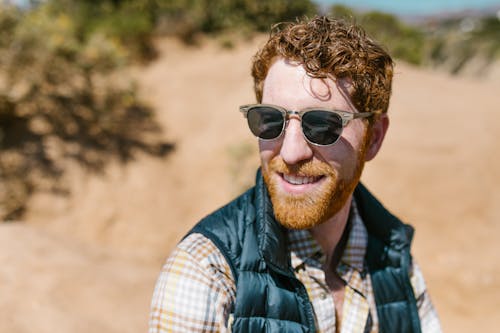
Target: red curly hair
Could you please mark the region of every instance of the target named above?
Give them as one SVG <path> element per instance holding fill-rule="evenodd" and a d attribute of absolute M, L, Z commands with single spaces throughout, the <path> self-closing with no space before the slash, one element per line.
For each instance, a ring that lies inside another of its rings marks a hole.
<path fill-rule="evenodd" d="M 333 19 L 323 16 L 318 16 L 308 21 L 300 21 L 292 23 L 282 23 L 274 26 L 267 42 L 254 56 L 252 67 L 252 75 L 254 79 L 254 89 L 258 102 L 262 102 L 263 84 L 270 67 L 278 57 L 296 62 L 302 65 L 310 76 L 317 78 L 349 79 L 353 86 L 350 98 L 359 112 L 374 111 L 379 113 L 387 112 L 391 91 L 391 85 L 393 74 L 393 61 L 385 49 L 367 36 L 363 28 L 355 24 L 351 24 L 341 20 Z"/>

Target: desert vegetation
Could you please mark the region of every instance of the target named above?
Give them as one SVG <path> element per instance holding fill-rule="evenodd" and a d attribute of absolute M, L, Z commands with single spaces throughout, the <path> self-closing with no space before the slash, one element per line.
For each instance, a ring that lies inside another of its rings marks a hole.
<path fill-rule="evenodd" d="M 65 172 L 65 161 L 72 160 L 94 172 L 99 172 L 105 163 L 114 158 L 124 162 L 131 159 L 137 150 L 163 157 L 172 148 L 172 144 L 160 141 L 161 129 L 155 121 L 152 111 L 145 102 L 139 99 L 132 82 L 117 84 L 112 76 L 137 55 L 126 47 L 128 41 L 118 35 L 108 34 L 104 28 L 89 30 L 68 11 L 63 10 L 56 2 L 49 1 L 27 12 L 13 7 L 4 7 L 0 12 L 0 219 L 11 220 L 21 217 L 32 191 L 45 190 L 65 194 L 66 190 L 61 177 Z"/>
<path fill-rule="evenodd" d="M 454 74 L 458 74 L 473 62 L 476 74 L 484 73 L 491 64 L 499 60 L 500 56 L 500 20 L 493 12 L 489 16 L 479 17 L 465 17 L 459 15 L 441 19 L 432 18 L 422 19 L 412 24 L 406 23 L 394 15 L 376 11 L 358 12 L 348 7 L 336 5 L 330 9 L 330 15 L 358 22 L 363 25 L 369 34 L 386 46 L 394 57 L 415 65 L 431 67 L 441 67 Z"/>

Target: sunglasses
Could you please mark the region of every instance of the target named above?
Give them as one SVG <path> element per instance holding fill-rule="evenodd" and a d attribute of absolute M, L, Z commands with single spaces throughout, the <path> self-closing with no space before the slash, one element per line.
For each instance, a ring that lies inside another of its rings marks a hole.
<path fill-rule="evenodd" d="M 272 140 L 280 137 L 285 129 L 288 115 L 298 115 L 301 120 L 301 124 L 303 135 L 309 143 L 320 146 L 326 146 L 335 144 L 339 140 L 343 129 L 352 119 L 371 117 L 375 112 L 367 112 L 355 113 L 344 111 L 332 110 L 317 108 L 309 108 L 299 111 L 287 110 L 278 106 L 267 104 L 249 104 L 240 106 L 240 110 L 247 119 L 250 130 L 257 137 L 264 140 Z"/>

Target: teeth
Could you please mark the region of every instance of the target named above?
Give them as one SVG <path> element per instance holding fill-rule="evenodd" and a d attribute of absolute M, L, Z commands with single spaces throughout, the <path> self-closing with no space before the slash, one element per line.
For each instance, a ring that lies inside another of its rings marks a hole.
<path fill-rule="evenodd" d="M 292 184 L 297 185 L 307 184 L 315 182 L 317 178 L 315 177 L 303 177 L 299 176 L 289 175 L 284 174 L 283 177 L 286 181 Z"/>

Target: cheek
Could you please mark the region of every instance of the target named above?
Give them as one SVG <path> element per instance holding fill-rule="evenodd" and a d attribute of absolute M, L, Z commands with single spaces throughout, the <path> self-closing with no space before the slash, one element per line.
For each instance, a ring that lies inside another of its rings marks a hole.
<path fill-rule="evenodd" d="M 267 141 L 259 140 L 259 152 L 261 161 L 263 166 L 265 167 L 278 153 L 279 155 L 280 144 L 281 140 L 277 140 Z"/>
<path fill-rule="evenodd" d="M 358 163 L 359 155 L 364 147 L 365 133 L 365 128 L 363 124 L 360 126 L 349 126 L 344 129 L 342 136 L 338 142 L 334 146 L 322 148 L 320 147 L 317 148 L 317 155 L 320 155 L 323 160 L 329 164 L 341 174 L 345 173 L 350 174 L 351 170 L 355 169 Z"/>
<path fill-rule="evenodd" d="M 278 154 L 280 150 L 282 142 L 282 140 L 280 139 L 273 140 L 267 141 L 259 139 L 259 143 L 258 143 L 261 156 L 263 155 L 268 156 L 272 156 Z"/>
<path fill-rule="evenodd" d="M 352 137 L 363 138 L 367 127 L 367 124 L 361 119 L 356 119 L 352 121 L 343 129 L 343 133 Z"/>
<path fill-rule="evenodd" d="M 363 148 L 365 144 L 366 134 L 367 129 L 365 124 L 361 121 L 354 121 L 345 128 L 344 128 L 342 137 L 347 146 L 350 148 L 351 152 L 359 152 Z"/>

